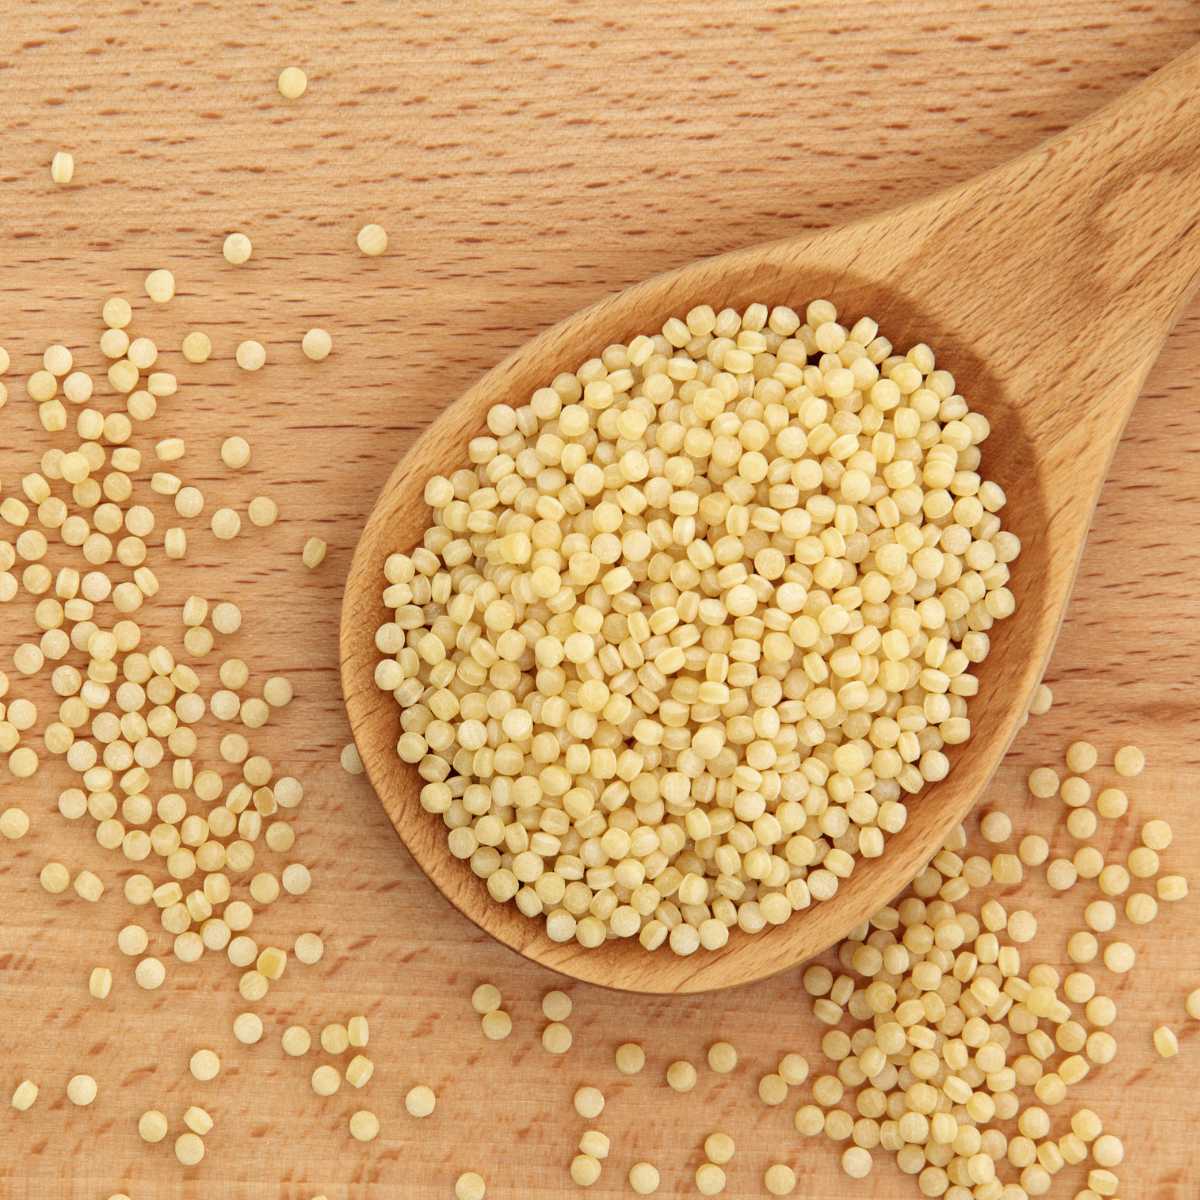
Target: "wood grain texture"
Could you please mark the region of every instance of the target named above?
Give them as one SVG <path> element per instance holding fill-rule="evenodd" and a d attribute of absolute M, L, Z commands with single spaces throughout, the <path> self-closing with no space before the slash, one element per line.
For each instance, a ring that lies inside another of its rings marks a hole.
<path fill-rule="evenodd" d="M 63 338 L 95 369 L 99 300 L 117 288 L 136 298 L 146 269 L 169 264 L 180 279 L 180 299 L 163 311 L 138 303 L 139 326 L 167 347 L 193 326 L 212 333 L 217 358 L 202 370 L 165 355 L 185 384 L 156 427 L 189 436 L 189 473 L 217 504 L 271 491 L 284 511 L 277 528 L 221 548 L 200 531 L 187 567 L 165 579 L 164 595 L 254 596 L 234 646 L 256 671 L 285 670 L 297 681 L 298 701 L 262 739 L 263 750 L 307 783 L 298 844 L 317 881 L 307 898 L 278 905 L 258 922 L 267 936 L 321 930 L 329 950 L 319 967 L 290 971 L 261 1007 L 269 1034 L 259 1047 L 236 1050 L 228 1026 L 241 1005 L 227 964 L 175 968 L 159 994 L 139 992 L 112 941 L 129 914 L 112 859 L 53 810 L 62 775 L 47 770 L 28 786 L 0 781 L 0 806 L 20 798 L 35 820 L 29 839 L 0 846 L 0 1085 L 36 1078 L 43 1098 L 24 1118 L 0 1111 L 0 1193 L 15 1200 L 100 1200 L 121 1189 L 136 1199 L 441 1200 L 461 1169 L 483 1170 L 491 1197 L 538 1200 L 575 1194 L 564 1174 L 580 1129 L 569 1096 L 584 1081 L 603 1085 L 614 1152 L 592 1196 L 621 1197 L 628 1163 L 647 1157 L 663 1168 L 663 1196 L 688 1196 L 703 1134 L 722 1126 L 739 1141 L 727 1195 L 761 1196 L 761 1170 L 776 1157 L 793 1163 L 811 1200 L 913 1196 L 914 1184 L 883 1163 L 865 1184 L 846 1181 L 828 1142 L 801 1143 L 785 1109 L 763 1110 L 754 1083 L 784 1049 L 814 1053 L 818 1037 L 793 972 L 747 989 L 690 999 L 636 998 L 576 985 L 575 1049 L 562 1060 L 541 1053 L 538 997 L 557 980 L 497 946 L 447 906 L 404 853 L 371 790 L 336 766 L 347 733 L 337 676 L 337 607 L 351 551 L 377 491 L 418 430 L 485 370 L 540 330 L 608 292 L 702 256 L 839 223 L 978 174 L 1092 112 L 1200 37 L 1200 11 L 1189 1 L 977 5 L 960 2 L 753 4 L 714 0 L 614 11 L 601 3 L 191 5 L 185 18 L 156 3 L 80 6 L 3 0 L 1 56 L 0 341 L 13 353 L 0 462 L 5 492 L 26 464 L 36 422 L 19 382 L 47 342 Z M 1021 777 L 1080 735 L 1106 747 L 1137 739 L 1151 755 L 1133 812 L 1173 820 L 1172 868 L 1195 873 L 1200 837 L 1189 819 L 1200 778 L 1192 682 L 1198 653 L 1200 427 L 1194 414 L 1200 311 L 1192 304 L 1166 345 L 1112 466 L 1050 673 L 1060 707 L 1022 734 L 993 787 L 1021 828 L 1049 830 L 1057 815 L 1024 801 Z M 1177 1064 L 1162 1067 L 1148 1045 L 1152 1026 L 1182 1018 L 1182 995 L 1200 982 L 1190 905 L 1176 906 L 1143 935 L 1138 970 L 1118 983 L 1120 1056 L 1076 1092 L 1127 1139 L 1126 1199 L 1191 1200 L 1200 1172 L 1190 1034 Z M 312 1065 L 283 1058 L 277 1033 L 294 1019 L 315 1026 L 360 1010 L 370 1013 L 377 1075 L 363 1094 L 318 1101 L 307 1088 Z M 204 1164 L 190 1171 L 135 1137 L 136 1114 L 160 1106 L 175 1124 L 187 1103 L 204 1103 L 217 1119 Z M 660 1082 L 666 1061 L 694 1058 L 718 1035 L 737 1042 L 746 1067 L 681 1099 Z M 35 875 L 49 856 L 99 871 L 110 890 L 98 906 L 42 894 Z M 486 977 L 504 988 L 517 1028 L 510 1042 L 483 1044 L 465 998 Z M 1052 959 L 1083 902 L 1026 886 L 1021 901 L 1044 916 Z M 215 458 L 222 435 L 248 432 L 256 453 L 250 469 L 230 478 Z M 366 1150 L 348 1141 L 344 1122 L 360 1100 L 382 1115 L 384 1135 Z M 611 1047 L 636 1035 L 651 1053 L 646 1076 L 617 1079 Z M 355 255 L 353 232 L 371 218 L 389 226 L 393 249 L 379 261 Z M 420 1126 L 403 1115 L 402 1094 L 418 1080 L 439 1090 L 437 1115 Z M 245 335 L 265 341 L 272 362 L 252 379 L 232 368 L 232 347 Z M 301 359 L 298 336 L 311 323 L 333 331 L 336 355 L 318 368 Z M 187 1076 L 186 1057 L 201 1044 L 225 1053 L 226 1072 L 205 1086 Z M 273 90 L 278 68 L 294 60 L 309 70 L 309 95 L 285 106 Z M 89 1111 L 68 1109 L 64 1082 L 81 1068 L 97 1076 L 102 1096 Z M 219 258 L 220 239 L 235 227 L 254 236 L 255 259 L 236 271 Z M 86 972 L 104 961 L 118 977 L 106 1006 L 87 999 Z M 53 190 L 48 160 L 62 147 L 76 153 L 76 184 Z M 308 576 L 297 555 L 310 532 L 332 545 L 324 569 Z M 3 653 L 33 629 L 6 618 Z M 1133 820 L 1112 841 L 1132 842 Z"/>
<path fill-rule="evenodd" d="M 352 728 L 372 783 L 413 858 L 466 916 L 528 958 L 581 980 L 632 991 L 670 994 L 736 986 L 767 977 L 825 950 L 896 895 L 943 843 L 947 833 L 973 807 L 1013 738 L 1052 648 L 1105 471 L 1151 364 L 1200 271 L 1200 50 L 1195 48 L 1080 125 L 985 175 L 915 203 L 833 229 L 722 255 L 661 274 L 568 318 L 517 351 L 443 411 L 396 467 L 366 525 L 348 575 L 341 630 L 343 689 Z M 683 959 L 666 952 L 648 956 L 636 939 L 610 941 L 597 950 L 551 941 L 542 924 L 492 900 L 484 882 L 446 852 L 446 825 L 420 807 L 421 777 L 394 753 L 402 731 L 399 707 L 375 684 L 375 630 L 392 617 L 381 600 L 387 557 L 419 546 L 430 519 L 423 492 L 428 479 L 466 461 L 467 438 L 486 432 L 486 413 L 498 403 L 518 407 L 561 372 L 570 372 L 608 345 L 658 330 L 696 305 L 743 310 L 749 302 L 784 303 L 801 312 L 814 296 L 835 297 L 847 326 L 869 314 L 900 351 L 924 340 L 992 427 L 981 470 L 1010 496 L 1002 518 L 1023 546 L 1010 583 L 1021 604 L 1018 616 L 992 631 L 992 653 L 979 670 L 980 694 L 969 705 L 975 736 L 951 754 L 952 774 L 909 801 L 909 821 L 880 858 L 860 861 L 836 895 L 753 937 L 735 930 L 724 949 Z"/>

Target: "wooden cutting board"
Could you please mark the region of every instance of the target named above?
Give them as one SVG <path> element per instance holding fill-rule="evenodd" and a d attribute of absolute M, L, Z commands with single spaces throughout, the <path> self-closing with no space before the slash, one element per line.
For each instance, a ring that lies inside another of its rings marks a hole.
<path fill-rule="evenodd" d="M 808 1200 L 916 1196 L 883 1154 L 866 1182 L 843 1177 L 832 1144 L 795 1135 L 790 1113 L 758 1103 L 756 1081 L 787 1050 L 821 1056 L 796 972 L 747 990 L 672 1002 L 573 986 L 575 1047 L 560 1059 L 540 1049 L 540 996 L 557 981 L 487 941 L 447 906 L 412 866 L 366 784 L 337 765 L 348 732 L 338 691 L 336 628 L 342 576 L 377 487 L 423 423 L 479 373 L 540 328 L 604 293 L 692 258 L 874 211 L 985 169 L 1088 113 L 1200 36 L 1200 8 L 1188 0 L 1074 0 L 982 6 L 955 0 L 871 4 L 680 0 L 670 5 L 504 3 L 88 4 L 9 0 L 0 7 L 0 341 L 12 354 L 0 469 L 6 495 L 29 466 L 36 425 L 22 382 L 46 344 L 63 339 L 95 370 L 101 299 L 122 291 L 184 385 L 140 444 L 174 433 L 187 438 L 185 472 L 215 507 L 267 492 L 281 503 L 280 524 L 222 545 L 198 527 L 187 563 L 167 573 L 155 621 L 178 636 L 176 606 L 189 592 L 240 600 L 247 620 L 225 651 L 294 679 L 298 699 L 254 744 L 306 784 L 296 854 L 314 869 L 312 893 L 276 904 L 254 923 L 262 945 L 317 929 L 328 947 L 318 967 L 292 965 L 261 1006 L 268 1036 L 249 1049 L 233 1042 L 237 972 L 220 957 L 187 968 L 170 960 L 163 989 L 139 991 L 113 937 L 135 914 L 120 895 L 127 870 L 54 810 L 66 774 L 48 768 L 26 784 L 0 779 L 0 808 L 19 800 L 35 822 L 26 840 L 0 844 L 0 1094 L 28 1075 L 43 1091 L 31 1113 L 0 1110 L 0 1194 L 8 1200 L 163 1200 L 448 1198 L 460 1170 L 482 1171 L 496 1200 L 538 1200 L 575 1194 L 565 1172 L 584 1124 L 570 1108 L 578 1084 L 602 1086 L 613 1153 L 592 1196 L 625 1196 L 627 1166 L 643 1157 L 660 1165 L 664 1196 L 691 1196 L 703 1136 L 719 1127 L 738 1140 L 726 1195 L 757 1198 L 769 1162 L 791 1162 Z M 1059 703 L 1021 736 L 992 793 L 1022 832 L 1055 828 L 1058 808 L 1024 799 L 1023 775 L 1084 735 L 1103 749 L 1136 740 L 1150 755 L 1128 823 L 1098 843 L 1127 849 L 1142 818 L 1166 816 L 1176 828 L 1168 869 L 1197 874 L 1195 677 L 1200 648 L 1200 420 L 1196 416 L 1200 306 L 1192 305 L 1170 340 L 1115 461 L 1050 676 Z M 1200 1189 L 1195 1036 L 1184 1028 L 1183 995 L 1200 983 L 1192 900 L 1134 935 L 1139 967 L 1117 983 L 1119 1057 L 1072 1092 L 1125 1137 L 1124 1200 L 1186 1200 Z M 322 1055 L 285 1059 L 278 1035 L 292 1021 L 318 1027 L 366 1012 L 377 1073 L 364 1092 L 317 1099 L 307 1079 Z M 135 1134 L 138 1113 L 160 1107 L 173 1123 L 195 1102 L 216 1118 L 204 1163 L 188 1171 Z M 670 1059 L 697 1061 L 718 1036 L 738 1045 L 743 1066 L 679 1098 L 661 1080 Z M 1029 883 L 1017 894 L 1043 918 L 1042 953 L 1055 962 L 1085 900 Z M 109 889 L 98 905 L 43 893 L 36 874 L 50 857 L 97 870 Z M 484 1043 L 467 998 L 482 979 L 501 986 L 516 1027 L 506 1043 Z M 153 313 L 140 288 L 146 270 L 173 268 L 180 297 Z M 211 333 L 215 361 L 191 368 L 172 349 L 191 327 Z M 237 431 L 253 443 L 251 467 L 232 475 L 216 459 L 221 438 Z M 299 336 L 314 323 L 333 332 L 335 355 L 318 367 L 301 358 Z M 353 234 L 370 219 L 388 227 L 392 249 L 380 260 L 357 255 Z M 384 1132 L 367 1148 L 348 1139 L 346 1119 L 360 1105 L 379 1113 Z M 309 94 L 289 105 L 274 91 L 278 69 L 294 61 L 309 71 Z M 437 1114 L 421 1124 L 404 1114 L 402 1096 L 417 1081 L 437 1089 Z M 251 377 L 232 367 L 233 346 L 248 336 L 268 346 L 268 368 Z M 617 1077 L 611 1050 L 635 1037 L 650 1056 L 641 1078 Z M 190 1079 L 186 1060 L 201 1045 L 222 1053 L 224 1073 L 207 1085 Z M 66 1104 L 65 1082 L 80 1070 L 96 1076 L 101 1096 L 89 1110 Z M 254 238 L 254 259 L 236 270 L 221 260 L 220 241 L 234 228 Z M 2 656 L 34 633 L 27 606 L 5 610 Z M 1149 1034 L 1162 1021 L 1181 1029 L 1181 1058 L 1158 1061 Z M 75 153 L 75 184 L 54 189 L 47 166 L 57 148 Z M 95 964 L 115 969 L 112 997 L 91 1001 L 85 984 Z M 331 544 L 324 567 L 307 573 L 298 552 L 310 534 Z M 1070 1171 L 1054 1195 L 1083 1186 Z"/>

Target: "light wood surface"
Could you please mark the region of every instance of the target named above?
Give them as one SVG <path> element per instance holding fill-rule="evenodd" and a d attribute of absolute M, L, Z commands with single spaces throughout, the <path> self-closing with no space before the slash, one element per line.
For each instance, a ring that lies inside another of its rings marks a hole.
<path fill-rule="evenodd" d="M 760 980 L 825 950 L 903 889 L 976 802 L 1012 739 L 1052 648 L 1104 473 L 1147 372 L 1200 272 L 1200 55 L 1189 51 L 1081 125 L 983 176 L 902 208 L 828 230 L 720 256 L 659 275 L 563 321 L 523 347 L 445 409 L 396 467 L 364 529 L 348 576 L 341 631 L 343 688 L 350 722 L 373 786 L 414 859 L 465 915 L 528 958 L 582 980 L 637 992 L 670 993 L 713 990 Z M 497 403 L 518 407 L 555 376 L 700 304 L 741 309 L 757 299 L 803 310 L 817 296 L 833 298 L 848 325 L 870 314 L 901 352 L 918 341 L 930 343 L 971 404 L 993 424 L 981 470 L 1006 490 L 1005 525 L 1022 539 L 1022 555 L 1011 571 L 1020 612 L 992 632 L 992 652 L 979 671 L 980 695 L 969 703 L 974 737 L 951 754 L 952 774 L 910 801 L 910 819 L 879 859 L 861 860 L 833 899 L 796 913 L 784 924 L 751 936 L 735 930 L 724 949 L 683 959 L 664 950 L 649 956 L 636 939 L 610 941 L 598 950 L 551 941 L 542 924 L 492 900 L 484 882 L 447 853 L 445 823 L 420 807 L 421 776 L 396 756 L 401 710 L 375 683 L 375 630 L 391 618 L 381 599 L 387 556 L 419 546 L 430 518 L 423 496 L 426 481 L 465 462 L 467 438 L 486 431 L 485 414 Z"/>
<path fill-rule="evenodd" d="M 218 503 L 270 491 L 284 509 L 279 526 L 223 547 L 198 532 L 188 565 L 164 584 L 171 605 L 192 591 L 247 600 L 247 622 L 233 645 L 256 671 L 286 670 L 297 682 L 298 701 L 261 739 L 264 751 L 307 783 L 298 844 L 317 881 L 309 897 L 279 904 L 255 925 L 279 939 L 317 928 L 329 947 L 319 967 L 290 970 L 261 1007 L 269 1034 L 258 1048 L 236 1049 L 228 1025 L 242 1006 L 229 965 L 177 966 L 158 994 L 139 992 L 112 942 L 129 913 L 111 857 L 53 810 L 62 773 L 0 784 L 0 806 L 21 799 L 35 820 L 27 840 L 0 845 L 0 1085 L 36 1078 L 43 1097 L 28 1115 L 0 1111 L 0 1193 L 18 1200 L 158 1198 L 383 1200 L 448 1198 L 459 1170 L 481 1169 L 492 1197 L 537 1200 L 575 1194 L 564 1173 L 581 1128 L 569 1098 L 580 1082 L 604 1086 L 613 1154 L 592 1196 L 624 1196 L 627 1165 L 646 1157 L 663 1169 L 663 1196 L 688 1196 L 703 1134 L 722 1126 L 739 1141 L 726 1195 L 755 1198 L 770 1160 L 792 1162 L 808 1199 L 908 1197 L 916 1188 L 884 1161 L 864 1184 L 844 1179 L 829 1142 L 801 1142 L 785 1109 L 759 1106 L 754 1083 L 784 1049 L 819 1055 L 796 973 L 710 997 L 639 998 L 576 984 L 573 1052 L 553 1060 L 539 1049 L 539 996 L 558 981 L 494 943 L 449 907 L 408 858 L 368 786 L 336 765 L 348 733 L 337 678 L 337 610 L 351 549 L 379 488 L 418 430 L 485 370 L 540 330 L 608 292 L 693 259 L 875 212 L 990 168 L 1086 115 L 1200 37 L 1194 3 L 1017 5 L 685 3 L 614 14 L 603 4 L 199 6 L 182 18 L 167 8 L 6 2 L 0 60 L 4 153 L 0 174 L 0 341 L 13 355 L 0 470 L 6 493 L 27 461 L 36 423 L 19 383 L 47 342 L 65 338 L 94 369 L 99 300 L 116 288 L 136 298 L 146 269 L 169 264 L 180 278 L 180 299 L 139 321 L 165 347 L 193 326 L 212 333 L 218 356 L 201 371 L 168 354 L 185 385 L 156 428 L 188 434 L 191 477 Z M 1170 867 L 1194 875 L 1200 848 L 1192 817 L 1200 770 L 1194 736 L 1200 445 L 1195 399 L 1200 313 L 1193 303 L 1168 341 L 1114 460 L 1050 672 L 1059 707 L 1022 733 L 993 786 L 1020 829 L 1051 829 L 1058 811 L 1024 801 L 1023 774 L 1087 734 L 1106 749 L 1136 739 L 1151 755 L 1132 812 L 1174 822 Z M 1139 968 L 1118 983 L 1120 1056 L 1073 1092 L 1126 1137 L 1125 1199 L 1190 1200 L 1200 1175 L 1192 1034 L 1174 1064 L 1157 1062 L 1148 1035 L 1161 1020 L 1183 1027 L 1182 996 L 1200 981 L 1190 902 L 1138 935 Z M 362 1009 L 371 1016 L 376 1077 L 363 1093 L 317 1101 L 306 1080 L 317 1059 L 285 1060 L 276 1039 L 291 1020 L 316 1026 Z M 203 1103 L 217 1119 L 204 1164 L 190 1171 L 135 1137 L 136 1114 L 160 1106 L 175 1124 L 186 1104 Z M 719 1035 L 738 1044 L 745 1067 L 680 1099 L 660 1082 L 670 1058 L 694 1059 Z M 35 875 L 51 856 L 99 871 L 110 889 L 98 906 L 43 894 Z M 482 978 L 502 986 L 517 1027 L 508 1043 L 484 1044 L 466 998 Z M 1033 884 L 1019 893 L 1043 917 L 1050 959 L 1084 903 Z M 254 442 L 253 466 L 231 479 L 215 459 L 221 436 L 237 430 Z M 629 1036 L 645 1041 L 651 1066 L 635 1081 L 616 1078 L 610 1050 Z M 381 1114 L 384 1135 L 367 1149 L 348 1141 L 344 1121 L 360 1102 Z M 393 248 L 384 260 L 358 258 L 352 234 L 370 218 L 389 226 Z M 290 60 L 309 69 L 310 94 L 290 107 L 274 94 L 274 75 Z M 231 366 L 233 345 L 247 335 L 268 344 L 269 367 L 251 380 Z M 303 362 L 297 338 L 318 322 L 334 332 L 336 355 L 320 367 Z M 439 1110 L 423 1125 L 403 1114 L 402 1094 L 420 1080 L 439 1090 Z M 187 1055 L 204 1044 L 225 1054 L 224 1074 L 204 1086 L 187 1076 Z M 236 271 L 219 258 L 220 239 L 235 227 L 255 238 L 255 259 Z M 80 1069 L 96 1075 L 102 1095 L 88 1111 L 66 1105 L 65 1080 Z M 60 146 L 76 153 L 76 184 L 52 190 L 47 163 Z M 86 973 L 103 962 L 118 976 L 107 1004 L 87 999 Z M 304 573 L 297 552 L 311 532 L 332 545 L 321 572 Z M 6 650 L 33 632 L 28 613 L 4 623 Z M 1111 838 L 1122 849 L 1136 836 L 1133 819 Z M 1073 1195 L 1076 1171 L 1054 1193 Z"/>

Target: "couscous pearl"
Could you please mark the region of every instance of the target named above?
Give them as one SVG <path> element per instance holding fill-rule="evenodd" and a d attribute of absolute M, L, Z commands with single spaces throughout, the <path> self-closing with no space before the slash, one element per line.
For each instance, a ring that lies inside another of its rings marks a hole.
<path fill-rule="evenodd" d="M 384 254 L 388 245 L 388 236 L 383 227 L 377 224 L 367 224 L 360 229 L 356 239 L 358 247 L 361 253 L 367 256 L 378 256 Z"/>
<path fill-rule="evenodd" d="M 284 68 L 279 74 L 277 82 L 278 91 L 283 98 L 290 100 L 298 99 L 304 94 L 307 88 L 307 75 L 300 67 L 290 66 Z"/>

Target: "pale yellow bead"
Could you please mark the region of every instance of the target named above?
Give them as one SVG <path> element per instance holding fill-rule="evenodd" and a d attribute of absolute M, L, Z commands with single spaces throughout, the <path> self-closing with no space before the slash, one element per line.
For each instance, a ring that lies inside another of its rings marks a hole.
<path fill-rule="evenodd" d="M 736 1049 L 730 1042 L 714 1042 L 707 1051 L 707 1060 L 711 1069 L 720 1074 L 728 1074 L 736 1068 L 739 1056 Z"/>
<path fill-rule="evenodd" d="M 565 1054 L 570 1048 L 573 1040 L 573 1035 L 567 1026 L 559 1022 L 552 1022 L 543 1029 L 541 1038 L 543 1047 L 547 1052 L 557 1055 Z"/>
<path fill-rule="evenodd" d="M 623 1075 L 632 1075 L 640 1073 L 645 1066 L 646 1058 L 645 1052 L 638 1043 L 622 1043 L 617 1047 L 615 1053 L 615 1064 L 619 1072 Z"/>
<path fill-rule="evenodd" d="M 250 238 L 243 233 L 236 232 L 228 234 L 223 243 L 222 254 L 226 261 L 232 265 L 242 265 L 251 258 L 253 250 Z"/>
<path fill-rule="evenodd" d="M 416 1085 L 406 1093 L 405 1100 L 406 1111 L 415 1118 L 422 1119 L 431 1116 L 436 1106 L 436 1096 L 432 1089 L 424 1085 Z"/>
<path fill-rule="evenodd" d="M 632 1165 L 628 1174 L 628 1179 L 630 1187 L 635 1194 L 644 1196 L 655 1194 L 658 1190 L 660 1182 L 660 1174 L 657 1168 L 647 1162 L 642 1161 Z M 457 1200 L 464 1200 L 460 1196 Z"/>
<path fill-rule="evenodd" d="M 328 1064 L 322 1064 L 313 1071 L 311 1078 L 311 1085 L 313 1090 L 317 1095 L 325 1097 L 332 1095 L 337 1092 L 341 1084 L 341 1076 L 337 1069 Z"/>
<path fill-rule="evenodd" d="M 332 348 L 332 339 L 329 333 L 321 328 L 311 328 L 303 336 L 301 346 L 305 356 L 312 361 L 322 361 L 330 355 Z"/>
<path fill-rule="evenodd" d="M 287 66 L 280 72 L 277 82 L 278 91 L 283 98 L 293 100 L 300 98 L 305 92 L 307 88 L 307 75 L 301 68 L 294 66 Z"/>
<path fill-rule="evenodd" d="M 12 1095 L 10 1103 L 14 1109 L 21 1112 L 28 1111 L 36 1101 L 39 1091 L 38 1086 L 26 1078 L 18 1084 Z"/>
<path fill-rule="evenodd" d="M 307 1053 L 311 1045 L 311 1036 L 305 1028 L 301 1026 L 294 1025 L 288 1027 L 282 1035 L 281 1040 L 282 1047 L 285 1053 L 292 1057 L 299 1057 Z"/>
<path fill-rule="evenodd" d="M 1126 745 L 1118 749 L 1114 757 L 1114 764 L 1117 774 L 1126 777 L 1134 777 L 1140 775 L 1145 766 L 1145 753 L 1139 748 L 1132 745 Z"/>
<path fill-rule="evenodd" d="M 209 1049 L 202 1049 L 193 1053 L 189 1061 L 189 1069 L 194 1078 L 203 1082 L 209 1081 L 218 1075 L 222 1066 L 219 1056 L 213 1051 Z"/>
<path fill-rule="evenodd" d="M 481 1019 L 481 1027 L 485 1037 L 489 1040 L 503 1040 L 509 1036 L 512 1030 L 512 1021 L 510 1015 L 502 1009 L 497 1009 L 484 1014 Z"/>
<path fill-rule="evenodd" d="M 85 1074 L 79 1074 L 72 1077 L 67 1084 L 67 1097 L 72 1104 L 78 1106 L 88 1106 L 94 1101 L 98 1092 L 98 1087 L 96 1081 L 92 1076 Z"/>
<path fill-rule="evenodd" d="M 180 1135 L 175 1141 L 174 1148 L 177 1159 L 183 1166 L 195 1166 L 204 1158 L 205 1150 L 204 1143 L 200 1136 L 190 1131 Z"/>
<path fill-rule="evenodd" d="M 386 252 L 388 245 L 388 236 L 386 230 L 378 224 L 366 224 L 359 230 L 356 241 L 360 252 L 367 256 L 379 256 Z"/>
<path fill-rule="evenodd" d="M 486 1193 L 486 1185 L 482 1176 L 475 1172 L 464 1172 L 458 1176 L 455 1182 L 455 1200 L 484 1200 Z"/>
<path fill-rule="evenodd" d="M 211 337 L 202 331 L 190 331 L 183 339 L 181 347 L 182 354 L 186 361 L 193 364 L 201 364 L 208 361 L 212 353 L 212 346 Z"/>
<path fill-rule="evenodd" d="M 160 1110 L 146 1110 L 140 1116 L 138 1122 L 138 1133 L 142 1140 L 152 1145 L 162 1141 L 168 1133 L 169 1125 L 167 1118 Z"/>
<path fill-rule="evenodd" d="M 58 151 L 53 156 L 50 168 L 51 180 L 58 185 L 66 185 L 71 183 L 74 175 L 75 165 L 73 156 L 67 151 Z"/>
<path fill-rule="evenodd" d="M 246 340 L 239 343 L 235 351 L 235 359 L 239 367 L 248 372 L 254 372 L 260 370 L 265 364 L 267 360 L 267 352 L 263 344 L 255 340 Z"/>
<path fill-rule="evenodd" d="M 1178 1054 L 1179 1049 L 1177 1036 L 1168 1026 L 1162 1025 L 1154 1030 L 1152 1039 L 1156 1051 L 1163 1058 L 1173 1057 Z"/>
<path fill-rule="evenodd" d="M 174 297 L 176 285 L 173 274 L 167 269 L 158 269 L 149 273 L 145 280 L 145 290 L 150 299 L 157 303 L 166 303 Z"/>
<path fill-rule="evenodd" d="M 327 545 L 322 539 L 315 537 L 310 537 L 304 543 L 301 556 L 304 566 L 310 570 L 314 570 L 324 561 L 327 550 Z"/>
<path fill-rule="evenodd" d="M 696 1085 L 698 1076 L 695 1067 L 689 1062 L 685 1060 L 676 1060 L 668 1066 L 666 1074 L 667 1084 L 676 1092 L 690 1092 Z"/>

